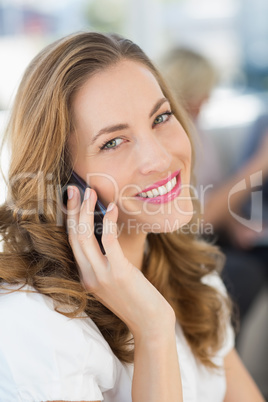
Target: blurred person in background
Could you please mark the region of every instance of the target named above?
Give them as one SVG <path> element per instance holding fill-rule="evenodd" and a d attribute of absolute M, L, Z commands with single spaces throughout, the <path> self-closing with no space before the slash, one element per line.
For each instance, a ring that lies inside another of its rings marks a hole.
<path fill-rule="evenodd" d="M 230 207 L 239 217 L 250 196 L 251 188 L 249 184 L 251 175 L 257 172 L 262 171 L 263 181 L 267 183 L 268 173 L 268 132 L 263 129 L 257 134 L 257 124 L 252 135 L 247 154 L 235 172 L 229 177 L 224 177 L 219 155 L 220 151 L 211 135 L 201 130 L 198 123 L 198 118 L 203 105 L 209 98 L 212 90 L 217 82 L 217 71 L 211 62 L 205 57 L 197 52 L 190 49 L 181 47 L 172 50 L 163 63 L 163 72 L 177 100 L 184 105 L 195 126 L 196 136 L 196 156 L 195 173 L 197 181 L 197 191 L 200 195 L 203 206 L 203 220 L 213 225 L 214 238 L 222 248 L 226 256 L 226 262 L 223 273 L 223 278 L 234 300 L 238 306 L 241 325 L 250 308 L 267 281 L 267 253 L 256 252 L 254 244 L 265 237 L 265 229 L 260 233 L 254 231 L 254 223 L 258 226 L 259 222 L 252 222 L 253 230 L 236 220 L 230 213 L 228 202 L 229 195 L 235 185 L 245 179 L 247 184 L 246 190 L 235 192 L 230 199 Z"/>
<path fill-rule="evenodd" d="M 247 199 L 242 205 L 239 211 L 241 213 L 248 219 L 253 219 L 252 230 L 244 225 L 233 225 L 232 230 L 230 234 L 234 242 L 243 249 L 251 249 L 253 253 L 258 255 L 263 259 L 266 269 L 266 275 L 268 275 L 268 271 L 267 267 L 268 263 L 268 188 L 268 180 L 267 175 L 263 171 L 262 198 L 262 207 L 260 210 L 252 211 L 251 199 Z M 248 162 L 259 149 L 263 148 L 263 153 L 266 153 L 265 159 L 268 158 L 267 148 L 268 138 L 268 114 L 261 114 L 251 126 L 244 146 L 237 166 L 241 166 Z M 259 231 L 254 230 L 254 223 L 259 226 Z M 253 218 L 251 216 L 253 211 Z"/>

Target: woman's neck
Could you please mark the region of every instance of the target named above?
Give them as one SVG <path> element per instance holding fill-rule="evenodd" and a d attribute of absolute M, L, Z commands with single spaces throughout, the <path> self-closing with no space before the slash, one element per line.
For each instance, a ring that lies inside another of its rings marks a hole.
<path fill-rule="evenodd" d="M 121 247 L 126 258 L 135 266 L 139 269 L 141 270 L 142 269 L 142 265 L 146 243 L 147 234 L 143 233 L 136 234 L 122 233 L 121 233 L 118 239 Z"/>

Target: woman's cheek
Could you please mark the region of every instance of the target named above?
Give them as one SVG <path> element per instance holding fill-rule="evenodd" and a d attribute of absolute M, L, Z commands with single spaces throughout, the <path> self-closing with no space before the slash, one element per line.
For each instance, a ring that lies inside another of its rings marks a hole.
<path fill-rule="evenodd" d="M 99 200 L 107 207 L 110 202 L 117 202 L 119 194 L 119 189 L 117 181 L 115 180 L 113 176 L 112 176 L 107 173 L 97 173 L 93 176 L 92 176 L 90 181 L 91 185 L 91 186 L 96 192 Z"/>
<path fill-rule="evenodd" d="M 174 149 L 176 149 L 178 157 L 184 164 L 186 168 L 190 169 L 191 165 L 192 155 L 192 149 L 190 141 L 187 135 L 186 134 L 178 140 L 174 145 Z"/>

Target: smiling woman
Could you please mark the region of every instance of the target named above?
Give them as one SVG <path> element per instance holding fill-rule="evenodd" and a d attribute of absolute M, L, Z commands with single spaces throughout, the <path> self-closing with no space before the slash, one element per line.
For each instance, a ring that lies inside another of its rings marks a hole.
<path fill-rule="evenodd" d="M 173 115 L 171 106 L 153 74 L 140 62 L 125 59 L 89 78 L 73 97 L 74 131 L 70 136 L 69 144 L 74 170 L 88 183 L 87 175 L 90 174 L 90 185 L 96 192 L 101 202 L 106 206 L 111 202 L 115 202 L 119 207 L 119 214 L 117 223 L 122 229 L 119 241 L 132 242 L 139 238 L 132 218 L 132 231 L 128 225 L 130 213 L 137 223 L 146 224 L 146 233 L 141 233 L 144 238 L 152 230 L 149 225 L 158 222 L 158 231 L 164 232 L 164 226 L 168 221 L 171 227 L 178 228 L 191 220 L 193 208 L 189 191 L 191 163 L 191 150 L 189 138 L 177 118 Z M 135 247 L 127 249 L 137 255 Z M 157 205 L 161 204 L 161 214 Z M 141 257 L 143 248 L 139 248 Z M 119 90 L 114 88 L 124 88 Z"/>
<path fill-rule="evenodd" d="M 174 102 L 161 77 L 150 61 L 138 46 L 119 36 L 94 33 L 79 33 L 67 37 L 47 47 L 35 58 L 26 71 L 18 92 L 6 135 L 11 145 L 12 157 L 8 178 L 8 196 L 0 211 L 0 232 L 3 238 L 4 250 L 0 257 L 0 316 L 2 324 L 0 335 L 0 400 L 17 401 L 60 401 L 153 402 L 182 401 L 186 402 L 263 401 L 258 391 L 233 351 L 233 332 L 230 326 L 230 302 L 219 276 L 222 257 L 218 250 L 200 239 L 190 230 L 196 216 L 191 193 L 191 144 L 183 111 Z M 68 186 L 68 200 L 64 196 Z"/>

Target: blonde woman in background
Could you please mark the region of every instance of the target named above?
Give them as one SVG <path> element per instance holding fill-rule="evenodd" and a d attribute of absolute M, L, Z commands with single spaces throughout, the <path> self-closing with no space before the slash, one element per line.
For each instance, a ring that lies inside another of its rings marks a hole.
<path fill-rule="evenodd" d="M 210 60 L 193 50 L 183 47 L 179 47 L 171 50 L 167 56 L 163 63 L 163 73 L 177 101 L 184 106 L 188 113 L 194 121 L 198 118 L 202 107 L 206 101 L 210 98 L 211 93 L 216 84 L 218 79 L 217 72 Z"/>
<path fill-rule="evenodd" d="M 196 162 L 194 170 L 197 181 L 197 192 L 202 195 L 203 211 L 202 219 L 213 226 L 214 235 L 222 246 L 227 257 L 224 273 L 233 296 L 239 307 L 241 321 L 243 321 L 249 309 L 265 283 L 264 267 L 266 270 L 266 262 L 249 252 L 251 247 L 261 234 L 244 226 L 235 220 L 229 211 L 228 200 L 230 192 L 238 182 L 244 179 L 249 183 L 251 175 L 262 170 L 263 182 L 268 179 L 268 135 L 264 136 L 255 148 L 254 152 L 233 174 L 226 178 L 222 171 L 220 152 L 213 138 L 199 127 L 198 119 L 203 106 L 209 98 L 213 88 L 217 82 L 217 72 L 211 61 L 200 53 L 188 48 L 174 48 L 167 56 L 163 64 L 164 75 L 177 101 L 182 103 L 196 127 Z M 250 197 L 251 188 L 248 184 L 244 191 L 239 191 L 231 196 L 231 209 L 239 214 L 246 200 Z M 237 165 L 237 161 L 233 161 L 233 165 Z"/>
<path fill-rule="evenodd" d="M 18 91 L 7 132 L 12 154 L 8 178 L 8 197 L 0 212 L 0 228 L 4 249 L 0 256 L 1 293 L 0 298 L 0 401 L 40 401 L 173 402 L 220 402 L 225 401 L 262 402 L 263 398 L 233 349 L 233 333 L 230 323 L 230 303 L 218 274 L 222 259 L 218 250 L 192 234 L 190 225 L 196 215 L 189 190 L 191 171 L 191 147 L 186 120 L 180 107 L 173 100 L 160 75 L 140 48 L 131 42 L 118 36 L 93 33 L 77 33 L 51 44 L 36 57 L 26 71 Z M 99 206 L 98 217 L 103 213 L 102 235 L 94 234 L 94 213 L 98 197 Z M 87 188 L 82 196 L 80 187 L 69 180 L 72 176 Z M 63 206 L 62 192 L 68 186 L 67 210 Z"/>

